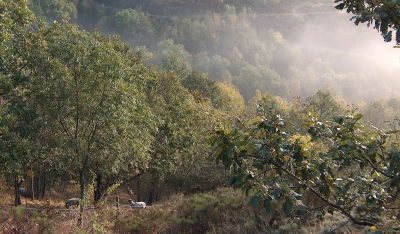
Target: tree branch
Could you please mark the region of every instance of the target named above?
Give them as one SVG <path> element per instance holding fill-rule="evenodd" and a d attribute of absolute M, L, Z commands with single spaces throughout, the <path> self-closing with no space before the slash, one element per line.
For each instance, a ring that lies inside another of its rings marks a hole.
<path fill-rule="evenodd" d="M 347 211 L 343 208 L 331 202 L 326 198 L 321 195 L 318 191 L 311 187 L 304 181 L 278 164 L 272 161 L 271 163 L 277 168 L 281 170 L 297 181 L 304 185 L 309 191 L 313 193 L 324 202 L 326 203 L 333 208 L 337 210 L 341 213 L 347 217 L 354 223 L 359 225 L 368 226 L 372 226 L 376 225 L 372 222 L 368 221 L 364 221 L 358 220 L 354 217 Z"/>
<path fill-rule="evenodd" d="M 379 169 L 375 166 L 371 160 L 366 157 L 364 157 L 366 161 L 370 164 L 371 168 L 385 176 L 391 179 L 394 179 L 395 177 L 390 175 L 383 171 Z"/>
<path fill-rule="evenodd" d="M 73 138 L 69 130 L 67 125 L 63 122 L 61 118 L 59 116 L 58 121 L 61 125 L 64 131 L 67 135 L 69 137 L 72 139 Z"/>

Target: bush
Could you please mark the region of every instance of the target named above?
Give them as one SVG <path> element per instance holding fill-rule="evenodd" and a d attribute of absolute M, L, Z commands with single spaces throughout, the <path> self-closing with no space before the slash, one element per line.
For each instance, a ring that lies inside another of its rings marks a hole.
<path fill-rule="evenodd" d="M 224 188 L 208 193 L 200 193 L 187 197 L 173 198 L 166 202 L 166 205 L 150 208 L 143 210 L 132 210 L 124 217 L 117 219 L 114 226 L 114 230 L 119 233 L 155 233 L 159 232 L 168 233 L 264 233 L 267 229 L 268 218 L 263 209 L 256 208 L 249 205 L 249 200 L 243 195 L 241 191 L 236 191 L 232 189 Z M 133 213 L 133 217 L 129 216 Z"/>

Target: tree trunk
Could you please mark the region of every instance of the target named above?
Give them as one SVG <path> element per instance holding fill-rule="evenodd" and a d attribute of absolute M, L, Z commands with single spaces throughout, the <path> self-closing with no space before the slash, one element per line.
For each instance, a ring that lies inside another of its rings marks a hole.
<path fill-rule="evenodd" d="M 31 177 L 30 184 L 31 182 L 31 187 L 30 185 L 31 189 L 31 199 L 34 200 L 35 196 L 34 181 L 34 177 Z"/>
<path fill-rule="evenodd" d="M 140 191 L 140 175 L 137 179 L 137 201 L 140 201 L 141 200 Z"/>
<path fill-rule="evenodd" d="M 158 177 L 156 172 L 151 172 L 150 185 L 149 191 L 148 194 L 147 203 L 149 204 L 153 204 L 158 198 L 157 194 L 157 190 L 156 190 L 158 186 L 157 187 L 159 180 L 158 182 Z"/>
<path fill-rule="evenodd" d="M 15 206 L 21 205 L 21 201 L 20 186 L 22 182 L 22 180 L 20 180 L 17 178 L 16 177 L 14 182 L 15 192 Z"/>
<path fill-rule="evenodd" d="M 155 194 L 154 196 L 155 192 L 155 190 L 152 186 L 149 190 L 148 194 L 147 203 L 151 205 L 154 201 L 154 198 Z"/>
<path fill-rule="evenodd" d="M 82 171 L 79 173 L 80 177 L 79 179 L 80 183 L 80 199 L 82 200 L 84 199 L 85 191 L 85 176 L 83 171 Z M 83 203 L 82 201 L 80 202 L 81 210 L 83 209 Z"/>
<path fill-rule="evenodd" d="M 46 178 L 47 180 L 46 173 L 47 175 L 46 170 L 46 164 L 44 164 L 43 167 L 43 180 L 41 184 L 43 186 L 38 187 L 40 188 L 41 198 L 44 198 L 46 189 Z"/>
<path fill-rule="evenodd" d="M 44 198 L 46 186 L 46 163 L 40 164 L 42 163 L 38 163 L 35 174 L 34 185 L 34 191 L 32 188 L 32 190 L 37 198 Z"/>
<path fill-rule="evenodd" d="M 40 197 L 40 189 L 41 183 L 40 179 L 41 175 L 41 167 L 39 162 L 37 165 L 35 176 L 36 175 L 34 179 L 34 185 L 33 185 L 35 188 L 36 196 L 39 197 Z"/>
<path fill-rule="evenodd" d="M 109 185 L 105 182 L 103 181 L 103 177 L 101 173 L 96 173 L 96 182 L 94 194 L 94 201 L 96 206 L 102 200 L 106 193 L 109 187 Z"/>

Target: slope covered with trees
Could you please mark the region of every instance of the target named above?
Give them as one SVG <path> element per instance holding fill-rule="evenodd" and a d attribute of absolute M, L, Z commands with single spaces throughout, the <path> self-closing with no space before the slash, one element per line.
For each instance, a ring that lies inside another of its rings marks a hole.
<path fill-rule="evenodd" d="M 379 23 L 385 18 L 379 18 L 379 12 L 386 14 L 385 9 L 398 10 L 398 3 L 387 3 L 384 8 L 371 9 L 371 14 L 361 13 L 366 7 L 364 1 L 339 1 L 335 3 L 327 1 L 125 1 L 105 1 L 85 0 L 75 2 L 76 13 L 68 17 L 72 22 L 79 23 L 83 28 L 90 31 L 96 28 L 103 33 L 120 35 L 122 40 L 130 44 L 137 50 L 142 50 L 145 64 L 162 67 L 163 61 L 170 60 L 175 55 L 182 59 L 182 63 L 209 75 L 216 80 L 231 83 L 238 87 L 242 95 L 248 100 L 255 93 L 243 88 L 243 83 L 258 86 L 261 92 L 268 92 L 287 98 L 299 95 L 306 97 L 312 95 L 319 89 L 329 90 L 356 102 L 361 100 L 370 101 L 375 98 L 389 97 L 392 92 L 398 92 L 399 82 L 389 80 L 399 72 L 395 53 L 383 48 L 376 49 L 360 37 L 371 38 L 374 32 L 370 29 L 362 27 L 353 33 L 349 33 L 351 25 L 347 22 L 353 15 L 342 14 L 335 7 L 360 15 L 354 23 L 367 22 L 386 35 L 388 42 L 391 34 L 395 39 L 396 27 L 391 22 L 396 22 L 395 18 L 387 19 L 388 25 Z M 62 14 L 58 17 L 48 12 L 66 12 L 71 1 L 58 1 L 57 5 L 47 4 L 43 1 L 31 1 L 31 5 L 37 14 L 46 16 L 50 21 L 63 19 Z M 245 74 L 249 71 L 256 75 L 250 81 Z M 387 52 L 380 56 L 379 50 Z M 397 85 L 387 85 L 389 81 Z"/>

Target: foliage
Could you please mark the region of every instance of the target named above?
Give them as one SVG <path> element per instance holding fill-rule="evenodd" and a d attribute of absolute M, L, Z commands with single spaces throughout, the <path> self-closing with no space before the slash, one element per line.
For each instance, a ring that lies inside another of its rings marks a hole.
<path fill-rule="evenodd" d="M 151 209 L 139 212 L 133 210 L 134 216 L 118 219 L 114 228 L 119 232 L 134 233 L 139 233 L 160 232 L 160 230 L 169 233 L 206 233 L 210 232 L 225 233 L 262 233 L 267 230 L 266 221 L 264 217 L 265 213 L 263 210 L 250 207 L 246 204 L 247 200 L 243 195 L 230 189 L 225 188 L 208 193 L 201 193 L 191 196 L 177 196 L 172 198 L 173 204 L 166 204 L 157 209 Z"/>
<path fill-rule="evenodd" d="M 324 143 L 326 149 L 316 150 L 307 149 L 307 142 L 293 139 L 289 133 L 285 131 L 284 116 L 265 114 L 261 117 L 247 120 L 238 120 L 236 127 L 221 126 L 215 129 L 215 135 L 210 141 L 215 147 L 212 154 L 217 162 L 221 162 L 231 174 L 229 184 L 235 188 L 242 189 L 246 194 L 251 196 L 251 206 L 262 205 L 269 214 L 280 205 L 286 214 L 304 215 L 308 209 L 312 209 L 316 203 L 304 204 L 302 197 L 306 191 L 316 196 L 324 205 L 315 209 L 320 209 L 321 217 L 327 213 L 340 212 L 355 224 L 368 225 L 384 224 L 386 216 L 394 216 L 390 208 L 398 202 L 399 196 L 399 184 L 400 180 L 398 172 L 399 164 L 397 153 L 399 148 L 398 142 L 392 141 L 391 135 L 395 132 L 368 131 L 360 124 L 361 114 L 337 117 L 332 120 L 324 120 L 314 116 L 310 116 L 308 124 L 308 133 L 313 141 Z"/>
<path fill-rule="evenodd" d="M 39 17 L 44 16 L 50 21 L 59 20 L 57 21 L 66 20 L 76 20 L 78 11 L 77 10 L 77 6 L 78 0 L 29 0 L 30 7 L 35 13 Z"/>
<path fill-rule="evenodd" d="M 97 178 L 97 189 L 105 190 L 119 180 L 120 173 L 124 170 L 131 171 L 130 165 L 134 168 L 141 168 L 146 167 L 146 154 L 144 149 L 150 136 L 141 130 L 150 128 L 153 122 L 150 110 L 146 107 L 143 91 L 149 78 L 146 74 L 146 69 L 142 66 L 139 55 L 132 52 L 126 45 L 122 44 L 115 38 L 105 38 L 97 33 L 89 34 L 67 24 L 54 23 L 51 28 L 39 30 L 48 43 L 40 45 L 49 48 L 48 50 L 40 46 L 36 47 L 37 51 L 33 56 L 32 68 L 35 79 L 33 83 L 36 89 L 34 93 L 36 106 L 41 115 L 46 119 L 48 128 L 45 137 L 52 145 L 53 153 L 65 159 L 64 163 L 70 166 L 71 173 L 79 173 L 81 186 L 81 196 L 84 196 L 84 184 L 90 176 L 89 171 L 93 171 Z M 95 194 L 96 201 L 102 197 Z"/>
<path fill-rule="evenodd" d="M 132 41 L 137 41 L 137 39 L 144 40 L 149 40 L 143 38 L 150 38 L 154 35 L 154 30 L 150 21 L 147 15 L 140 9 L 126 9 L 116 13 L 114 17 L 113 29 L 115 30 L 114 32 Z"/>
<path fill-rule="evenodd" d="M 245 109 L 245 102 L 238 88 L 231 84 L 227 83 L 218 83 L 217 85 L 219 89 L 219 94 L 215 99 L 214 101 L 216 109 L 223 110 L 221 111 L 226 111 L 229 113 L 240 114 L 244 113 Z"/>
<path fill-rule="evenodd" d="M 180 78 L 173 73 L 169 72 L 160 72 L 155 74 L 157 81 L 157 85 L 155 91 L 149 99 L 155 113 L 158 117 L 158 124 L 156 129 L 151 132 L 153 139 L 150 143 L 149 153 L 151 154 L 151 159 L 147 171 L 151 173 L 153 178 L 151 182 L 150 190 L 155 188 L 157 182 L 163 182 L 169 176 L 177 179 L 179 177 L 183 184 L 188 174 L 197 166 L 201 165 L 207 160 L 204 156 L 207 149 L 205 143 L 204 132 L 207 128 L 203 128 L 204 122 L 201 117 L 198 106 L 193 97 L 186 88 L 181 85 Z M 149 196 L 149 203 L 153 202 Z"/>
<path fill-rule="evenodd" d="M 381 129 L 386 129 L 397 130 L 399 125 L 398 124 L 399 122 L 400 110 L 399 108 L 400 100 L 398 95 L 394 95 L 388 99 L 383 99 L 372 101 L 368 103 L 361 109 L 365 117 L 365 122 Z"/>
<path fill-rule="evenodd" d="M 267 67 L 246 66 L 240 69 L 240 75 L 238 79 L 235 83 L 241 92 L 245 100 L 248 101 L 255 95 L 256 90 L 259 90 L 262 94 L 267 92 L 272 94 L 278 96 L 286 97 L 288 93 L 287 83 L 282 79 L 280 75 L 273 70 Z"/>
<path fill-rule="evenodd" d="M 372 25 L 379 32 L 381 32 L 385 42 L 390 42 L 394 36 L 396 44 L 400 45 L 400 2 L 396 0 L 373 1 L 371 0 L 366 1 L 364 0 L 335 0 L 336 5 L 336 9 L 343 10 L 345 9 L 348 13 L 354 14 L 355 15 L 351 18 L 357 26 L 360 23 L 367 23 L 368 26 Z"/>
<path fill-rule="evenodd" d="M 185 79 L 187 75 L 191 73 L 192 68 L 190 64 L 191 60 L 192 60 L 192 56 L 187 52 L 182 44 L 175 44 L 173 39 L 169 39 L 167 40 L 163 40 L 157 43 L 156 49 L 152 52 L 147 51 L 146 48 L 141 48 L 141 51 L 148 54 L 148 59 L 146 62 L 147 65 L 155 66 L 160 70 L 164 70 L 176 73 L 181 79 Z"/>
<path fill-rule="evenodd" d="M 56 167 L 58 165 L 69 174 L 79 177 L 82 198 L 85 194 L 85 184 L 93 174 L 97 182 L 95 200 L 100 200 L 110 186 L 118 182 L 122 175 L 129 176 L 138 169 L 146 168 L 149 159 L 146 148 L 151 137 L 148 132 L 154 125 L 154 118 L 145 103 L 145 91 L 147 84 L 151 79 L 142 63 L 140 54 L 132 51 L 129 46 L 123 44 L 115 37 L 105 37 L 96 32 L 90 34 L 66 23 L 55 22 L 49 27 L 40 22 L 36 31 L 22 30 L 25 24 L 24 17 L 29 17 L 28 12 L 21 11 L 27 6 L 21 1 L 20 11 L 11 12 L 10 18 L 20 18 L 21 27 L 16 20 L 9 22 L 7 5 L 2 5 L 5 12 L 2 22 L 10 32 L 3 33 L 5 42 L 3 50 L 8 52 L 2 55 L 2 105 L 4 130 L 9 138 L 3 138 L 2 150 L 5 157 L 2 161 L 8 170 L 3 170 L 2 173 L 10 173 L 14 176 L 24 176 L 27 166 L 43 158 Z M 8 123 L 14 119 L 14 123 Z"/>
<path fill-rule="evenodd" d="M 8 217 L 8 220 L 1 220 L 0 227 L 3 232 L 17 232 L 22 233 L 35 232 L 44 233 L 48 234 L 55 233 L 52 225 L 53 221 L 43 212 L 35 210 L 29 210 L 23 207 L 13 207 L 10 212 L 6 209 L 2 210 L 4 217 Z"/>
<path fill-rule="evenodd" d="M 307 98 L 305 103 L 304 104 L 304 108 L 311 113 L 314 113 L 317 117 L 319 119 L 331 120 L 334 116 L 334 115 L 339 113 L 343 113 L 343 107 L 339 105 L 339 104 L 334 98 L 330 92 L 327 92 L 322 90 L 318 90 L 316 94 Z"/>
<path fill-rule="evenodd" d="M 27 1 L 2 1 L 0 4 L 0 22 L 1 28 L 0 39 L 2 42 L 0 48 L 0 98 L 1 122 L 0 155 L 0 163 L 2 166 L 1 174 L 5 176 L 9 185 L 15 185 L 15 205 L 20 204 L 20 200 L 19 187 L 26 175 L 26 173 L 32 163 L 39 159 L 35 157 L 38 152 L 38 148 L 36 142 L 38 139 L 38 130 L 40 126 L 35 107 L 30 101 L 29 92 L 30 94 L 29 81 L 26 57 L 32 47 L 32 40 L 25 35 L 29 34 L 34 16 L 27 6 Z"/>
<path fill-rule="evenodd" d="M 192 71 L 191 74 L 186 77 L 181 82 L 184 87 L 191 92 L 196 99 L 208 99 L 213 102 L 218 94 L 218 91 L 217 82 L 210 77 L 201 73 L 197 71 Z"/>
<path fill-rule="evenodd" d="M 197 54 L 193 59 L 193 67 L 195 67 L 200 70 L 204 73 L 206 73 L 215 80 L 219 81 L 222 80 L 227 82 L 231 82 L 232 79 L 229 70 L 231 63 L 228 59 L 223 57 L 219 55 L 215 55 L 210 58 L 206 52 L 204 52 Z M 238 61 L 239 63 L 242 61 Z"/>

